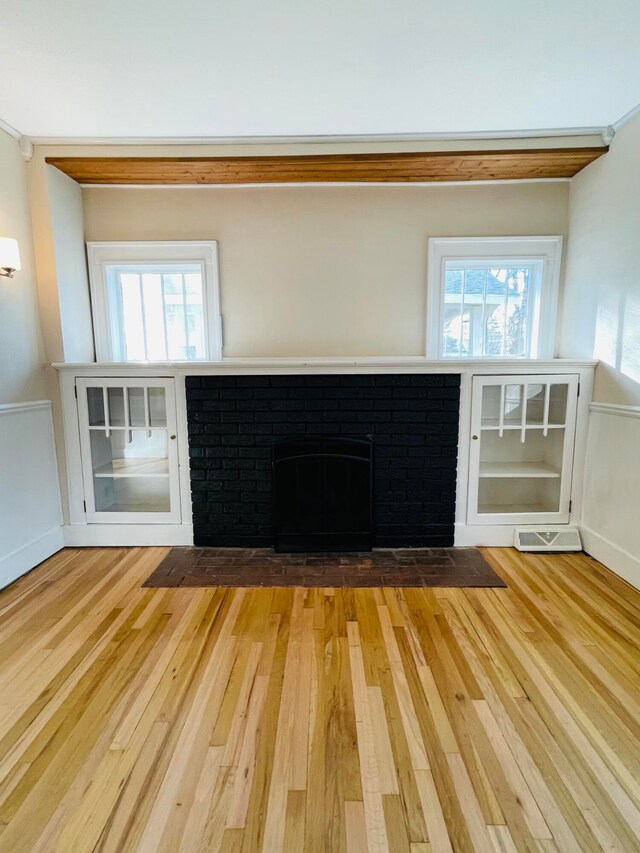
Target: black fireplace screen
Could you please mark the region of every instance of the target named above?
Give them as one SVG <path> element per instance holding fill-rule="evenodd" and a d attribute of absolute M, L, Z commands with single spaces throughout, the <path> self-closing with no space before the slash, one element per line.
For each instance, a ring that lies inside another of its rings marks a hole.
<path fill-rule="evenodd" d="M 369 436 L 363 438 L 325 437 L 305 437 L 286 440 L 274 446 L 272 459 L 273 489 L 274 547 L 277 552 L 333 551 L 348 551 L 371 550 L 373 542 L 373 438 Z"/>

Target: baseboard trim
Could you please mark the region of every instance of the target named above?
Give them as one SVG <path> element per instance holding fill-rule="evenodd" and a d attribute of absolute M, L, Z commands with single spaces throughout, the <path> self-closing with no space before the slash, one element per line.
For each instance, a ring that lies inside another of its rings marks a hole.
<path fill-rule="evenodd" d="M 589 528 L 581 525 L 580 530 L 585 551 L 627 582 L 636 588 L 640 590 L 640 559 Z"/>
<path fill-rule="evenodd" d="M 513 545 L 515 526 L 505 525 L 469 525 L 462 523 L 456 523 L 455 527 L 454 546 L 461 547 L 481 546 L 494 547 L 509 547 Z"/>
<path fill-rule="evenodd" d="M 193 545 L 193 526 L 189 524 L 170 525 L 160 524 L 87 524 L 85 525 L 67 525 L 63 527 L 64 543 L 67 547 L 155 546 L 162 545 Z"/>
<path fill-rule="evenodd" d="M 62 526 L 56 526 L 40 536 L 22 546 L 0 559 L 0 589 L 10 584 L 64 547 L 65 543 Z"/>

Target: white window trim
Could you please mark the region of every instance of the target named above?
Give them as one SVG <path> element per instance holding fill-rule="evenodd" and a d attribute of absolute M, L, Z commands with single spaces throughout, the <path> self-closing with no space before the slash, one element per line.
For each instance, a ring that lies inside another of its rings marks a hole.
<path fill-rule="evenodd" d="M 219 281 L 218 250 L 217 241 L 152 241 L 136 242 L 87 242 L 87 251 L 93 322 L 97 362 L 114 363 L 114 342 L 112 336 L 108 290 L 107 268 L 121 264 L 149 265 L 179 263 L 201 264 L 203 269 L 203 291 L 206 361 L 221 361 L 223 348 Z"/>
<path fill-rule="evenodd" d="M 507 237 L 465 237 L 431 238 L 428 242 L 428 268 L 426 334 L 425 352 L 427 358 L 432 360 L 455 361 L 455 357 L 449 358 L 442 355 L 442 331 L 444 319 L 444 280 L 445 263 L 450 260 L 477 260 L 483 262 L 494 258 L 503 260 L 512 258 L 543 262 L 543 272 L 540 291 L 537 345 L 530 357 L 534 359 L 544 359 L 553 358 L 555 349 L 557 313 L 563 236 L 549 236 Z M 489 356 L 481 360 L 494 362 L 513 357 Z"/>

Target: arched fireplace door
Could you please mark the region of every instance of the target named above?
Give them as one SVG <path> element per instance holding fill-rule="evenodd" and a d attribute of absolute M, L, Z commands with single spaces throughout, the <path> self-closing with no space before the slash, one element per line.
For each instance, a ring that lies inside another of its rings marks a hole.
<path fill-rule="evenodd" d="M 274 537 L 274 549 L 279 552 L 348 551 L 371 550 L 374 532 L 373 515 L 373 437 L 354 438 L 320 436 L 288 439 L 274 445 L 272 460 Z"/>

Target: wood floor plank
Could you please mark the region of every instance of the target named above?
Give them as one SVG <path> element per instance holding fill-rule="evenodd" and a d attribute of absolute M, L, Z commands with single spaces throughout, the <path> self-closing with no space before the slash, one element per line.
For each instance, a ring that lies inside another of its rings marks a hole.
<path fill-rule="evenodd" d="M 168 553 L 166 548 L 65 549 L 0 594 L 0 851 L 14 853 L 146 853 L 212 851 L 227 853 L 423 853 L 437 851 L 602 851 L 622 853 L 640 849 L 640 594 L 586 555 L 526 555 L 511 549 L 487 549 L 484 556 L 507 583 L 507 589 L 311 588 L 142 589 L 142 583 Z"/>
<path fill-rule="evenodd" d="M 478 648 L 467 645 L 466 639 L 472 637 L 472 633 L 465 633 L 460 623 L 457 633 L 468 652 L 468 657 L 498 724 L 521 771 L 555 838 L 559 839 L 563 850 L 578 852 L 598 848 L 577 806 L 573 801 L 562 779 L 553 767 L 545 750 L 532 738 L 528 723 L 519 714 L 516 700 L 527 699 L 526 695 L 514 695 L 509 688 L 509 681 L 501 678 L 495 678 L 495 667 L 488 657 L 480 656 Z M 457 623 L 453 620 L 454 631 Z"/>
<path fill-rule="evenodd" d="M 381 773 L 377 751 L 375 746 L 374 715 L 372 711 L 371 698 L 367 687 L 359 633 L 357 623 L 351 621 L 348 625 L 349 633 L 349 647 L 356 719 L 356 726 L 361 772 L 365 823 L 368 843 L 371 853 L 388 850 L 388 842 L 382 797 Z"/>
<path fill-rule="evenodd" d="M 345 818 L 347 842 L 347 853 L 368 853 L 367 833 L 364 812 L 364 806 L 362 802 L 345 801 Z"/>

